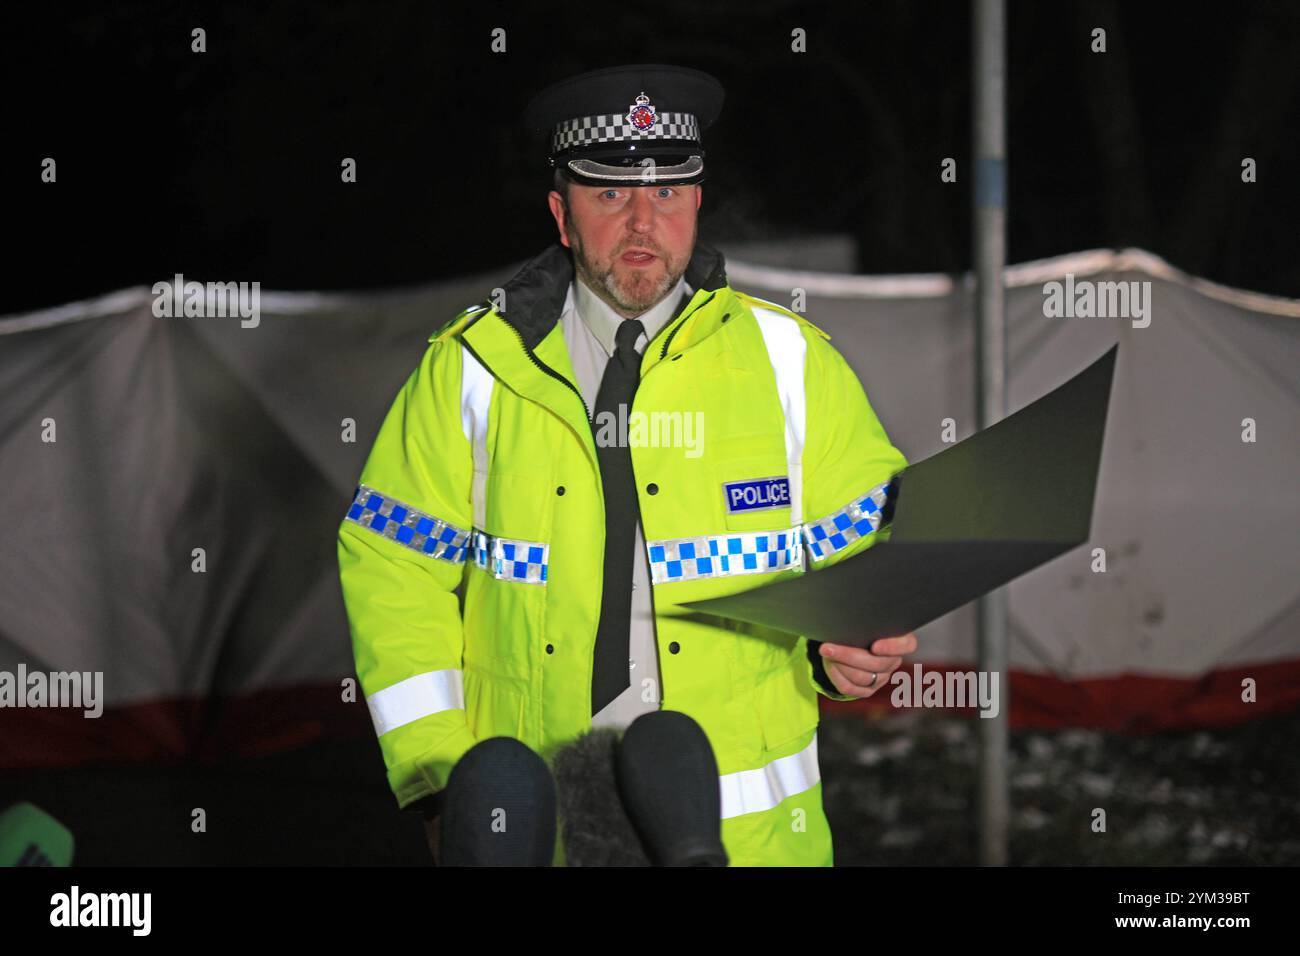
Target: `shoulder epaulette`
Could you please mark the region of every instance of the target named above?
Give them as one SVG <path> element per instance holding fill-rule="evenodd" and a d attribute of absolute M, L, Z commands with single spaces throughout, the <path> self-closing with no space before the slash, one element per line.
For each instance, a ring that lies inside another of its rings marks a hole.
<path fill-rule="evenodd" d="M 813 330 L 825 339 L 830 340 L 831 336 L 804 316 L 789 309 L 779 305 L 746 293 L 733 290 L 738 298 L 739 298 L 752 308 L 756 307 L 769 309 L 790 317 Z"/>
<path fill-rule="evenodd" d="M 441 341 L 446 338 L 458 334 L 470 325 L 490 308 L 486 303 L 477 303 L 460 312 L 431 335 L 427 341 L 431 343 Z"/>

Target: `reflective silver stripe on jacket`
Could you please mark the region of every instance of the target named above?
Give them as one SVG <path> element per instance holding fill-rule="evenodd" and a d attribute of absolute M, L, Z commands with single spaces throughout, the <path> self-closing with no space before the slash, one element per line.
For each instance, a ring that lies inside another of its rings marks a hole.
<path fill-rule="evenodd" d="M 474 562 L 477 567 L 490 573 L 499 580 L 546 585 L 549 554 L 549 545 L 544 543 L 494 537 L 475 530 L 473 534 L 474 542 Z"/>
<path fill-rule="evenodd" d="M 462 342 L 461 413 L 463 433 L 472 446 L 473 474 L 471 496 L 474 526 L 482 528 L 486 522 L 486 481 L 488 469 L 488 457 L 486 440 L 491 399 L 493 392 L 493 377 Z"/>
<path fill-rule="evenodd" d="M 652 584 L 741 574 L 764 573 L 802 567 L 802 551 L 798 527 L 776 531 L 700 536 L 647 542 L 647 548 Z"/>
<path fill-rule="evenodd" d="M 367 703 L 377 736 L 424 717 L 447 710 L 464 708 L 463 675 L 459 669 L 447 669 L 419 674 L 396 683 L 367 697 Z"/>
<path fill-rule="evenodd" d="M 790 522 L 796 526 L 802 523 L 802 463 L 806 423 L 805 365 L 806 341 L 796 320 L 774 311 L 754 307 L 753 313 L 758 323 L 775 377 L 779 401 L 783 412 L 785 427 L 784 433 L 791 508 Z"/>
<path fill-rule="evenodd" d="M 475 529 L 463 530 L 365 485 L 359 487 L 346 517 L 355 523 L 417 552 L 455 564 L 464 563 L 472 546 L 474 564 L 500 580 L 538 584 L 546 584 L 550 544 L 492 536 Z"/>
<path fill-rule="evenodd" d="M 786 799 L 809 789 L 821 781 L 817 753 L 817 737 L 815 732 L 810 743 L 798 753 L 776 759 L 761 768 L 720 775 L 721 819 L 773 809 Z"/>
<path fill-rule="evenodd" d="M 882 518 L 882 512 L 893 478 L 850 502 L 838 511 L 804 526 L 804 537 L 815 563 L 879 529 Z"/>
<path fill-rule="evenodd" d="M 461 529 L 365 485 L 360 485 L 355 493 L 353 502 L 346 515 L 346 519 L 417 552 L 452 563 L 462 563 L 465 559 L 470 533 L 469 529 Z"/>

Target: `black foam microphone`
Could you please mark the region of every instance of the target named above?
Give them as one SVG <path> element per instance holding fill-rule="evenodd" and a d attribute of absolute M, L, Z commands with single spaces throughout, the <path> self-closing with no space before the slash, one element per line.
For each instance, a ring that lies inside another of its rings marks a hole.
<path fill-rule="evenodd" d="M 617 755 L 617 778 L 623 805 L 657 866 L 726 867 L 728 860 L 721 838 L 721 802 L 717 762 L 705 733 L 698 723 L 684 713 L 661 709 L 638 717 L 625 731 Z"/>
<path fill-rule="evenodd" d="M 558 792 L 560 824 L 567 866 L 650 866 L 650 859 L 622 804 L 616 774 L 616 760 L 621 732 L 606 726 L 587 731 L 557 752 L 551 764 Z"/>
<path fill-rule="evenodd" d="M 465 753 L 452 769 L 444 792 L 440 824 L 440 864 L 447 866 L 550 866 L 553 860 L 556 835 L 556 785 L 543 759 L 515 737 L 495 737 L 481 741 Z"/>

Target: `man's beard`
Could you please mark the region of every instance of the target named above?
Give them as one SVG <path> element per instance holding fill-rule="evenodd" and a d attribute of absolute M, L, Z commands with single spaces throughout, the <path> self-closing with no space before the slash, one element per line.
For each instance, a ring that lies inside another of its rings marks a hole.
<path fill-rule="evenodd" d="M 664 265 L 664 273 L 658 280 L 650 280 L 643 270 L 634 269 L 627 272 L 632 281 L 621 281 L 614 270 L 621 251 L 605 263 L 597 264 L 589 260 L 576 233 L 570 233 L 570 245 L 573 253 L 575 270 L 588 286 L 610 305 L 619 311 L 639 315 L 647 311 L 663 300 L 685 272 L 689 259 L 690 252 L 679 262 L 670 261 L 658 251 L 652 249 Z M 694 250 L 695 237 L 693 233 L 689 249 Z"/>

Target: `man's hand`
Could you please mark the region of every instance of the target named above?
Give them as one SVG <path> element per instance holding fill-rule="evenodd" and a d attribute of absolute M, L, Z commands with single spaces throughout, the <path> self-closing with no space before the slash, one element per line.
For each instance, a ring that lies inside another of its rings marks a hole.
<path fill-rule="evenodd" d="M 915 633 L 909 633 L 901 636 L 877 639 L 869 649 L 823 642 L 819 648 L 827 675 L 840 693 L 859 698 L 870 697 L 888 683 L 888 676 L 902 664 L 901 655 L 914 652 L 918 645 Z"/>

